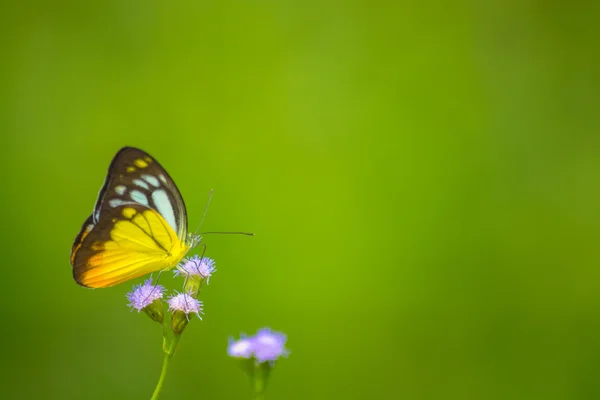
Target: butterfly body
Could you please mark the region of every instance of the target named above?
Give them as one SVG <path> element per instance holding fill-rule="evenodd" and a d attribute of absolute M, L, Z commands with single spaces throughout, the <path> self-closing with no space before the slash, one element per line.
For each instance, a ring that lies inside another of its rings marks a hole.
<path fill-rule="evenodd" d="M 92 215 L 85 221 L 80 232 L 76 238 L 71 251 L 71 261 L 75 281 L 82 286 L 97 288 L 112 286 L 153 272 L 172 268 L 177 265 L 189 250 L 199 242 L 200 237 L 187 232 L 187 215 L 185 205 L 176 185 L 159 163 L 140 149 L 125 147 L 116 154 L 109 168 L 105 182 L 101 190 Z"/>

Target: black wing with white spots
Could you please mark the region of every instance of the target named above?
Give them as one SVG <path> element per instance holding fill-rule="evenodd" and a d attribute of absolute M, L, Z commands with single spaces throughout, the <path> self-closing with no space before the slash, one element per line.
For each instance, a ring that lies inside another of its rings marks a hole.
<path fill-rule="evenodd" d="M 92 216 L 93 223 L 97 224 L 105 212 L 119 207 L 133 204 L 151 208 L 160 213 L 177 234 L 180 240 L 184 240 L 187 234 L 187 213 L 183 199 L 175 183 L 163 167 L 152 157 L 147 153 L 139 149 L 130 147 L 123 147 L 115 156 L 110 164 L 105 182 L 100 191 Z"/>

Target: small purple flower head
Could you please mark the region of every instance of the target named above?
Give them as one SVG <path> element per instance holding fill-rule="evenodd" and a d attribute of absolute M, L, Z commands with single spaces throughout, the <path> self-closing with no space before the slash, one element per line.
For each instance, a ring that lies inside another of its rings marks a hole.
<path fill-rule="evenodd" d="M 139 313 L 143 309 L 151 304 L 155 300 L 163 298 L 163 296 L 165 289 L 162 285 L 152 285 L 152 278 L 150 278 L 143 283 L 145 284 L 134 285 L 132 291 L 127 294 L 127 297 L 130 302 L 129 306 L 133 309 L 137 309 Z"/>
<path fill-rule="evenodd" d="M 285 343 L 287 339 L 286 335 L 279 332 L 275 332 L 268 328 L 263 328 L 257 332 L 256 336 L 248 337 L 242 336 L 239 340 L 235 341 L 230 338 L 228 349 L 228 353 L 231 357 L 238 358 L 249 358 L 254 357 L 258 363 L 262 363 L 268 361 L 272 363 L 282 356 L 286 356 L 290 353 L 285 347 Z"/>
<path fill-rule="evenodd" d="M 192 258 L 184 260 L 184 262 L 179 268 L 174 271 L 175 276 L 179 276 L 182 275 L 191 277 L 198 276 L 208 281 L 212 273 L 216 271 L 214 259 L 213 261 L 211 258 L 205 257 L 200 258 L 196 254 Z"/>
<path fill-rule="evenodd" d="M 228 351 L 229 356 L 236 358 L 250 358 L 252 355 L 253 347 L 253 343 L 252 339 L 243 336 L 238 340 L 236 341 L 231 338 L 229 339 L 229 343 L 227 353 Z"/>
<path fill-rule="evenodd" d="M 201 319 L 199 314 L 202 313 L 203 308 L 201 307 L 203 306 L 202 302 L 194 298 L 188 294 L 180 293 L 172 296 L 168 299 L 169 311 L 173 312 L 180 311 L 187 315 L 191 313 L 195 313 Z"/>
<path fill-rule="evenodd" d="M 255 357 L 259 363 L 267 361 L 276 361 L 279 357 L 288 355 L 290 351 L 285 348 L 285 343 L 287 339 L 286 335 L 282 333 L 273 331 L 269 328 L 264 328 L 259 330 L 257 334 L 253 339 L 253 352 Z"/>

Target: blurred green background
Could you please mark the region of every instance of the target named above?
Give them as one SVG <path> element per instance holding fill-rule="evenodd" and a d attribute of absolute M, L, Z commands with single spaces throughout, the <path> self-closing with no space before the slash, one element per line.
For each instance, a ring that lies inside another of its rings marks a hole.
<path fill-rule="evenodd" d="M 207 230 L 248 230 L 257 237 L 209 236 L 204 240 L 219 269 L 201 296 L 205 304 L 205 320 L 191 323 L 184 334 L 164 387 L 163 399 L 248 399 L 249 383 L 226 353 L 227 337 L 267 326 L 287 333 L 292 354 L 275 368 L 267 392 L 267 399 L 594 399 L 600 398 L 600 59 L 597 2 L 498 1 L 494 2 L 224 1 L 2 2 L 0 10 L 0 92 L 2 252 L 2 398 L 97 399 L 146 399 L 151 395 L 162 365 L 160 330 L 147 317 L 127 311 L 125 295 L 131 284 L 89 291 L 74 284 L 68 259 L 72 241 L 91 210 L 112 156 L 124 145 L 141 147 L 158 159 L 175 179 L 187 203 L 191 228 L 198 226 L 210 188 L 216 191 L 203 227 Z"/>

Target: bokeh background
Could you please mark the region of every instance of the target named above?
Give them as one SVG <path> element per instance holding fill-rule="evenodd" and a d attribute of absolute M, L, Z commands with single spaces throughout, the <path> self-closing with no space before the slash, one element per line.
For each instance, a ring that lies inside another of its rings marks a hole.
<path fill-rule="evenodd" d="M 128 312 L 125 296 L 131 284 L 89 291 L 74 284 L 68 259 L 72 241 L 92 208 L 112 156 L 124 145 L 142 147 L 160 161 L 174 177 L 186 201 L 192 228 L 199 223 L 210 188 L 216 190 L 203 229 L 254 231 L 256 237 L 206 236 L 207 254 L 216 260 L 218 271 L 202 294 L 206 312 L 203 322 L 193 321 L 185 331 L 164 387 L 163 399 L 249 399 L 249 383 L 226 353 L 227 337 L 269 326 L 288 333 L 291 356 L 276 367 L 268 387 L 267 399 L 597 399 L 600 395 L 600 105 L 598 3 L 590 1 L 391 2 L 355 1 L 223 1 L 219 2 L 118 0 L 98 2 L 58 1 L 2 2 L 0 6 L 0 91 L 2 254 L 1 290 L 2 398 L 95 399 L 149 399 L 159 375 L 162 359 L 160 330 L 146 316 Z M 161 278 L 174 288 L 182 283 Z"/>

